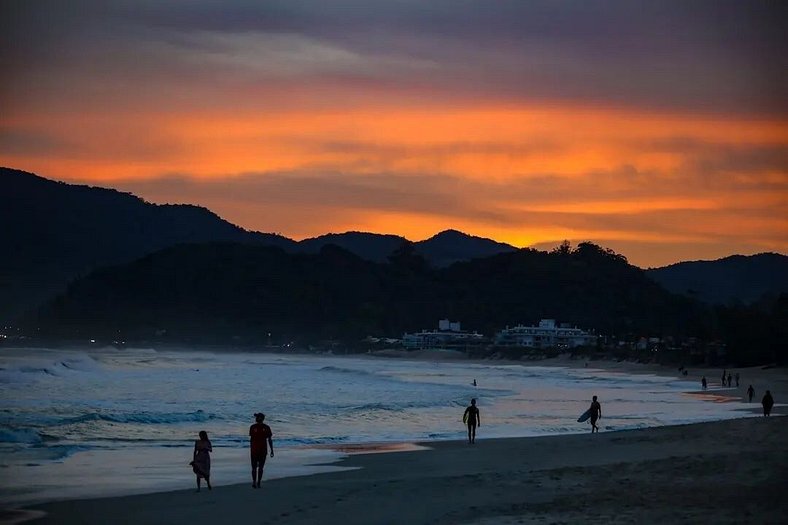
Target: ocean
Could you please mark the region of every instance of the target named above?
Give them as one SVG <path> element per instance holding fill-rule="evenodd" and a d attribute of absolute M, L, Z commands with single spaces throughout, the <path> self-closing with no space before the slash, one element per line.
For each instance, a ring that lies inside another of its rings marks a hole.
<path fill-rule="evenodd" d="M 472 397 L 477 399 L 481 418 L 478 441 L 494 437 L 513 437 L 588 432 L 590 427 L 575 421 L 588 407 L 592 395 L 597 395 L 602 405 L 601 429 L 607 431 L 750 416 L 745 403 L 723 397 L 689 395 L 699 384 L 664 376 L 503 362 L 467 362 L 235 352 L 106 348 L 80 350 L 6 348 L 0 351 L 0 504 L 9 505 L 61 499 L 128 494 L 194 487 L 194 477 L 188 464 L 198 431 L 206 430 L 213 444 L 212 481 L 214 485 L 245 483 L 249 479 L 248 432 L 255 412 L 263 411 L 273 431 L 276 456 L 266 464 L 265 479 L 339 470 L 332 464 L 344 454 L 335 449 L 348 444 L 409 443 L 466 438 L 461 415 Z"/>

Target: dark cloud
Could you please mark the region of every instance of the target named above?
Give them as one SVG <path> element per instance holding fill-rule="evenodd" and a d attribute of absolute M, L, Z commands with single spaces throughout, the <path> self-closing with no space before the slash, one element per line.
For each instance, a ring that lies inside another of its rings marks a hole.
<path fill-rule="evenodd" d="M 495 3 L 454 1 L 335 2 L 282 0 L 267 2 L 69 2 L 3 3 L 3 37 L 0 63 L 25 85 L 28 74 L 57 70 L 65 84 L 103 83 L 113 75 L 137 88 L 169 86 L 175 96 L 180 92 L 179 82 L 205 83 L 189 87 L 212 97 L 228 92 L 228 84 L 267 85 L 283 75 L 305 81 L 327 80 L 348 86 L 344 96 L 352 98 L 367 82 L 388 93 L 449 100 L 528 101 L 565 100 L 579 103 L 728 113 L 787 114 L 788 71 L 786 33 L 788 6 L 785 2 L 746 2 L 727 0 L 653 2 L 624 0 L 611 2 L 504 1 Z M 289 37 L 291 53 L 277 53 L 275 39 Z M 222 86 L 214 94 L 209 85 Z"/>

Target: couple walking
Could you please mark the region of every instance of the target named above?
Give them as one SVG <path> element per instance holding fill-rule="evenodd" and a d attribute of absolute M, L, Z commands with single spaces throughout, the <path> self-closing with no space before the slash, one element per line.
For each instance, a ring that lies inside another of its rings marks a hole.
<path fill-rule="evenodd" d="M 271 428 L 264 423 L 265 417 L 264 413 L 254 413 L 255 423 L 249 428 L 250 444 L 250 453 L 252 472 L 252 488 L 260 488 L 264 467 L 268 454 L 268 450 L 270 446 L 270 457 L 274 456 Z M 211 491 L 210 474 L 211 463 L 210 456 L 212 446 L 206 431 L 200 431 L 199 437 L 194 446 L 193 459 L 190 463 L 196 476 L 197 489 L 199 493 L 201 486 L 201 480 L 205 478 L 207 487 Z"/>

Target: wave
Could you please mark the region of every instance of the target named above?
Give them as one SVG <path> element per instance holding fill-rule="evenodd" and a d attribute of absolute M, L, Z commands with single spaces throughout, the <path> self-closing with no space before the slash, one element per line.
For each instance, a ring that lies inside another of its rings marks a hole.
<path fill-rule="evenodd" d="M 0 443 L 8 443 L 29 444 L 34 445 L 42 443 L 44 439 L 38 432 L 32 429 L 18 428 L 0 428 Z"/>
<path fill-rule="evenodd" d="M 101 363 L 87 354 L 79 354 L 62 359 L 49 360 L 33 357 L 15 366 L 7 366 L 0 368 L 0 381 L 9 382 L 24 381 L 31 377 L 40 376 L 49 376 L 60 377 L 73 373 L 91 373 L 103 371 Z"/>
<path fill-rule="evenodd" d="M 420 408 L 428 408 L 436 406 L 434 400 L 426 400 L 422 402 L 390 403 L 377 402 L 358 405 L 352 405 L 343 407 L 339 407 L 339 411 L 361 412 L 378 411 L 403 412 L 409 409 Z"/>
<path fill-rule="evenodd" d="M 173 412 L 165 413 L 133 412 L 120 414 L 108 413 L 90 413 L 67 419 L 60 421 L 59 425 L 68 425 L 88 422 L 99 421 L 118 423 L 129 423 L 159 425 L 194 422 L 204 422 L 220 418 L 216 415 L 207 413 L 201 410 L 193 412 Z"/>
<path fill-rule="evenodd" d="M 364 376 L 371 376 L 375 374 L 367 371 L 355 369 L 351 369 L 340 367 L 332 366 L 328 365 L 330 366 L 325 366 L 319 369 L 320 372 L 331 372 L 336 373 L 357 375 Z"/>

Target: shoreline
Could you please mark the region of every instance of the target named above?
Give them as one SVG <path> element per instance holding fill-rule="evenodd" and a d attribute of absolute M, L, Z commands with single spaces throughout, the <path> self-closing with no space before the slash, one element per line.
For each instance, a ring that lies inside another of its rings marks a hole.
<path fill-rule="evenodd" d="M 557 358 L 541 361 L 475 360 L 462 357 L 453 361 L 485 366 L 510 365 L 541 367 L 559 367 L 593 371 L 598 370 L 615 373 L 656 375 L 691 382 L 706 373 L 707 377 L 715 375 L 716 370 L 706 369 L 690 370 L 689 376 L 684 376 L 674 368 L 659 365 L 612 361 L 588 361 L 588 367 L 584 360 Z M 401 443 L 384 442 L 318 446 L 309 448 L 333 450 L 347 456 L 335 462 L 314 464 L 343 468 L 353 464 L 355 457 L 367 457 L 372 452 L 383 452 L 382 456 L 397 456 L 425 446 L 431 450 L 462 446 L 462 441 L 436 440 L 425 442 Z M 788 379 L 784 369 L 755 367 L 747 369 L 739 369 L 743 379 L 774 383 L 771 389 L 778 403 L 773 410 L 774 415 L 786 414 L 788 406 L 779 402 L 786 399 Z M 747 381 L 743 381 L 739 388 L 722 389 L 711 383 L 711 390 L 688 390 L 684 394 L 700 397 L 705 396 L 723 398 L 727 400 L 740 400 Z M 144 494 L 83 499 L 65 499 L 33 505 L 24 504 L 24 510 L 39 510 L 50 505 L 72 502 L 133 498 L 157 494 L 171 494 L 168 488 L 166 492 L 152 492 Z M 504 438 L 487 438 L 486 443 L 512 443 L 508 440 L 559 440 L 573 436 L 583 436 L 587 434 L 560 434 L 556 435 Z M 715 424 L 739 420 L 728 419 L 721 421 L 654 427 L 645 430 Z M 277 478 L 270 483 L 291 479 L 298 479 L 331 475 L 318 473 Z M 760 413 L 760 404 L 756 396 L 751 410 L 743 411 L 741 419 L 754 419 L 745 415 L 749 413 Z M 416 358 L 407 354 L 403 359 L 417 361 L 436 362 L 431 356 L 422 354 Z M 0 523 L 12 523 L 15 518 L 9 517 L 8 509 L 1 509 Z M 628 433 L 634 430 L 602 431 L 602 435 Z M 220 486 L 216 490 L 228 487 L 243 487 L 244 484 Z M 379 360 L 377 356 L 348 356 Z M 712 399 L 698 399 L 702 402 L 712 402 Z M 511 445 L 502 444 L 502 448 L 511 448 Z"/>
<path fill-rule="evenodd" d="M 176 525 L 208 520 L 222 523 L 232 512 L 232 520 L 301 524 L 408 523 L 534 523 L 546 518 L 567 522 L 584 521 L 589 506 L 584 495 L 594 494 L 597 523 L 628 523 L 640 516 L 647 521 L 691 522 L 719 509 L 722 523 L 746 522 L 779 523 L 788 504 L 780 497 L 788 467 L 788 429 L 783 418 L 744 418 L 730 420 L 610 432 L 531 437 L 479 439 L 473 447 L 462 441 L 420 442 L 427 450 L 350 455 L 333 465 L 354 469 L 339 472 L 266 480 L 261 491 L 251 489 L 248 483 L 223 486 L 196 494 L 191 489 L 130 496 L 52 502 L 21 509 L 48 513 L 33 523 L 170 523 Z M 747 493 L 745 501 L 730 496 Z"/>

